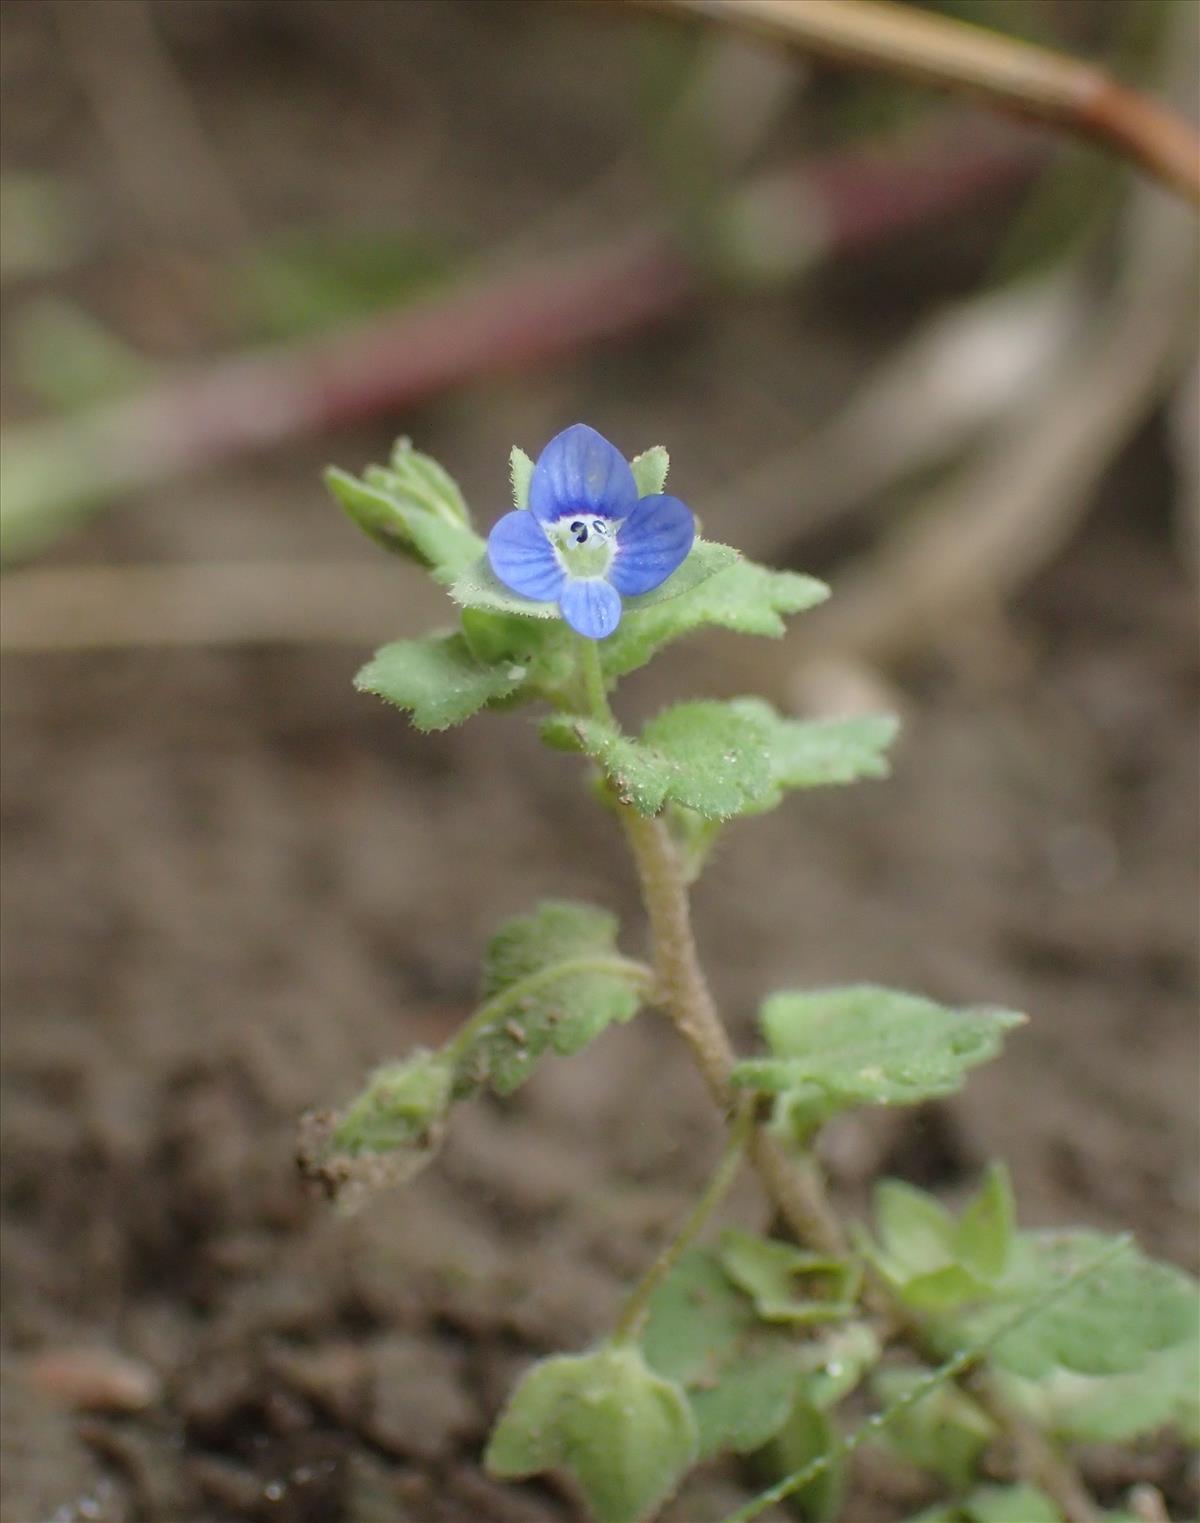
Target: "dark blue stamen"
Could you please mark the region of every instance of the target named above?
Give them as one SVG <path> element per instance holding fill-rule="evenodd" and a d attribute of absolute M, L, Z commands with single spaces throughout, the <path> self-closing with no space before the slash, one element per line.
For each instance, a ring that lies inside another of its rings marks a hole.
<path fill-rule="evenodd" d="M 588 526 L 581 520 L 574 520 L 569 527 L 571 532 L 575 537 L 577 543 L 582 544 L 586 542 L 588 537 Z"/>

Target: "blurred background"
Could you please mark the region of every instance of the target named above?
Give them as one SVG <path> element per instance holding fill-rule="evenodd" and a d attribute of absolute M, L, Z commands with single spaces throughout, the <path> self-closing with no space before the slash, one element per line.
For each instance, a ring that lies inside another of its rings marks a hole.
<path fill-rule="evenodd" d="M 862 979 L 1029 1010 L 1032 1023 L 953 1101 L 833 1127 L 826 1161 L 840 1200 L 857 1213 L 881 1169 L 960 1196 L 994 1152 L 1011 1159 L 1026 1221 L 1134 1228 L 1147 1250 L 1196 1267 L 1196 394 L 1194 213 L 1108 152 L 888 76 L 833 70 L 729 27 L 703 28 L 627 5 L 478 0 L 7 0 L 0 13 L 3 488 L 4 1521 L 392 1520 L 546 1522 L 574 1517 L 569 1499 L 544 1485 L 500 1491 L 478 1469 L 482 1435 L 516 1372 L 535 1354 L 593 1338 L 714 1159 L 715 1120 L 671 1033 L 650 1021 L 610 1034 L 583 1060 L 549 1062 L 515 1099 L 457 1114 L 445 1155 L 406 1192 L 347 1220 L 305 1195 L 292 1165 L 298 1115 L 349 1098 L 372 1063 L 450 1032 L 468 1008 L 489 929 L 544 896 L 576 896 L 621 910 L 632 949 L 642 936 L 630 873 L 571 760 L 543 752 L 521 713 L 426 738 L 349 684 L 371 647 L 449 617 L 440 592 L 357 536 L 320 486 L 328 462 L 359 471 L 404 432 L 456 475 L 484 526 L 507 507 L 507 455 L 583 418 L 631 454 L 661 441 L 673 455 L 671 483 L 717 539 L 830 580 L 836 596 L 779 644 L 713 637 L 672 651 L 621 689 L 630 721 L 672 696 L 762 691 L 799 714 L 894 706 L 905 720 L 893 781 L 800 801 L 731 832 L 696 895 L 700 941 L 731 1025 L 750 1043 L 756 999 L 773 986 Z M 926 8 L 1090 59 L 1194 118 L 1197 11 L 1191 0 L 958 0 Z M 1087 1459 L 1102 1499 L 1143 1478 L 1189 1505 L 1185 1459 L 1161 1447 Z M 867 1459 L 855 1517 L 891 1520 L 925 1499 L 917 1475 Z M 703 1523 L 745 1495 L 735 1470 L 700 1475 L 668 1516 Z M 760 1223 L 762 1203 L 748 1180 L 732 1211 Z"/>

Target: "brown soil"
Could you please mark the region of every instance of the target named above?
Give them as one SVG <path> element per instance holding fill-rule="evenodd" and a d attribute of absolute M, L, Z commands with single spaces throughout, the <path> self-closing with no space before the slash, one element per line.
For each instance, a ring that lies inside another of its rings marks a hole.
<path fill-rule="evenodd" d="M 606 1327 L 623 1286 L 650 1258 L 716 1155 L 719 1129 L 672 1032 L 649 1018 L 607 1035 L 582 1058 L 549 1061 L 513 1100 L 461 1109 L 439 1162 L 406 1190 L 347 1220 L 306 1194 L 293 1165 L 298 1115 L 348 1098 L 373 1062 L 449 1033 L 470 1005 L 479 951 L 495 923 L 551 894 L 611 904 L 635 947 L 643 936 L 628 868 L 570 759 L 545 753 L 521 714 L 428 739 L 350 688 L 353 651 L 304 648 L 8 657 L 4 669 L 3 1522 L 554 1523 L 577 1516 L 567 1495 L 549 1486 L 497 1487 L 477 1464 L 484 1433 L 518 1371 L 545 1350 L 582 1347 Z M 1153 428 L 1116 472 L 1085 532 L 1013 613 L 1020 658 L 1000 676 L 926 671 L 896 693 L 907 723 L 892 782 L 804 800 L 731 833 L 696 897 L 699 934 L 718 994 L 744 1044 L 759 994 L 782 984 L 866 979 L 1029 1010 L 1033 1020 L 959 1098 L 915 1113 L 847 1118 L 828 1137 L 827 1162 L 842 1205 L 857 1213 L 880 1169 L 961 1194 L 993 1153 L 1011 1160 L 1025 1221 L 1133 1228 L 1148 1251 L 1194 1266 L 1197 1221 L 1194 993 L 1197 842 L 1194 609 L 1169 531 L 1163 442 Z M 683 333 L 402 421 L 488 501 L 511 433 L 532 447 L 565 412 L 609 419 L 617 437 L 664 436 L 697 494 L 719 420 L 746 461 L 773 436 L 782 414 L 738 375 L 790 376 L 799 335 L 828 348 L 832 373 L 847 377 L 871 350 L 830 290 L 830 317 L 797 314 L 793 298 L 725 304 Z M 62 560 L 355 553 L 315 480 L 327 452 L 355 465 L 386 447 L 390 422 L 373 434 L 185 487 L 95 524 L 55 553 Z M 348 70 L 372 53 L 371 6 L 177 6 L 177 46 L 204 104 L 218 61 L 229 113 L 213 118 L 218 145 L 251 115 L 254 39 L 264 37 L 275 110 L 298 81 L 333 120 L 340 90 L 319 67 L 332 34 Z M 4 23 L 34 110 L 11 153 L 82 172 L 88 114 L 68 89 L 41 6 L 9 6 Z M 494 102 L 436 154 L 481 240 L 512 222 L 496 192 L 467 196 L 506 152 L 482 127 L 503 118 L 522 142 L 551 137 L 520 111 L 524 62 L 488 74 Z M 672 656 L 629 684 L 632 710 L 674 691 L 789 690 L 787 647 L 748 651 L 724 641 Z M 357 194 L 339 175 L 362 157 L 353 117 L 301 167 L 271 138 L 284 180 L 327 214 L 378 184 L 359 164 Z M 441 6 L 405 5 L 363 88 L 378 103 L 391 55 L 458 79 Z M 1181 1458 L 1159 1445 L 1132 1457 L 1097 1456 L 1092 1475 L 1110 1497 L 1144 1474 L 1186 1500 Z M 677 1523 L 717 1518 L 745 1492 L 734 1469 L 697 1475 L 667 1515 Z M 562 142 L 512 174 L 515 204 L 555 195 L 566 180 Z M 858 1516 L 896 1517 L 923 1497 L 904 1476 L 870 1471 Z M 570 27 L 539 28 L 529 7 L 513 9 L 525 41 L 581 75 Z M 482 79 L 493 7 L 473 6 L 457 21 Z M 138 255 L 126 248 L 94 282 L 115 307 Z M 761 1224 L 763 1201 L 745 1180 L 730 1215 Z M 574 145 L 595 169 L 612 113 Z M 578 126 L 578 102 L 565 87 L 556 110 Z M 430 163 L 416 154 L 408 172 L 428 190 Z M 822 386 L 791 376 L 815 412 Z"/>

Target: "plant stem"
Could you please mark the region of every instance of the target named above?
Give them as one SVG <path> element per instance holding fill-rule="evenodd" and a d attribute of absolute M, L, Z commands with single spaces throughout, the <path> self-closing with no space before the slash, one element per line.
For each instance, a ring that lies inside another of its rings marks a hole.
<path fill-rule="evenodd" d="M 728 1114 L 733 1099 L 729 1076 L 736 1058 L 700 963 L 691 923 L 688 887 L 675 847 L 662 820 L 641 815 L 633 806 L 616 801 L 615 808 L 636 866 L 644 905 L 649 919 L 661 1004 L 690 1049 L 709 1090 L 719 1107 Z M 759 1125 L 750 1137 L 749 1154 L 771 1200 L 800 1244 L 837 1257 L 846 1252 L 845 1234 L 828 1200 L 815 1160 L 790 1158 L 773 1134 Z M 597 719 L 615 723 L 608 701 L 597 642 L 579 639 L 579 668 L 590 714 Z"/>
<path fill-rule="evenodd" d="M 725 1149 L 707 1185 L 676 1235 L 665 1247 L 627 1299 L 613 1331 L 613 1342 L 632 1343 L 639 1335 L 651 1297 L 701 1231 L 733 1184 L 755 1122 L 753 1099 L 748 1094 L 740 1101 L 731 1126 Z"/>
<path fill-rule="evenodd" d="M 691 923 L 688 886 L 666 824 L 618 801 L 614 805 L 635 862 L 653 941 L 658 1000 L 688 1045 L 713 1098 L 727 1115 L 734 1103 L 730 1075 L 736 1056 L 700 965 Z M 747 1150 L 768 1196 L 798 1243 L 839 1258 L 848 1252 L 846 1234 L 830 1202 L 818 1164 L 810 1152 L 801 1157 L 785 1150 L 775 1133 L 755 1123 L 755 1109 L 744 1096 L 737 1099 L 728 1146 L 709 1185 L 679 1233 L 635 1289 L 620 1316 L 615 1335 L 619 1342 L 634 1337 L 649 1297 L 699 1231 L 732 1182 L 743 1149 Z M 1035 1429 L 1011 1412 L 989 1383 L 982 1398 L 989 1413 L 1012 1440 L 1018 1473 L 1039 1485 L 1053 1498 L 1068 1523 L 1094 1523 L 1097 1514 L 1078 1472 Z M 580 683 L 590 716 L 614 724 L 597 643 L 581 638 L 578 643 Z M 959 1377 L 981 1354 L 978 1349 L 948 1362 L 932 1377 L 936 1380 Z M 902 1317 L 899 1336 L 922 1353 L 920 1329 Z M 792 1478 L 772 1501 L 788 1495 L 801 1482 Z M 762 1508 L 754 1503 L 736 1518 L 754 1517 Z M 849 1452 L 866 1432 L 865 1427 L 851 1444 L 837 1452 Z M 890 1297 L 880 1296 L 885 1311 Z"/>

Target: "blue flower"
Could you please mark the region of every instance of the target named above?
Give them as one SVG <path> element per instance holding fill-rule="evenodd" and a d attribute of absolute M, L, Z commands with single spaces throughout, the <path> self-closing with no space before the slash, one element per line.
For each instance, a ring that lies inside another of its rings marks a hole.
<path fill-rule="evenodd" d="M 553 438 L 542 451 L 531 476 L 528 510 L 511 511 L 498 521 L 488 538 L 487 555 L 494 574 L 512 591 L 535 601 L 557 602 L 564 620 L 581 635 L 598 641 L 613 633 L 621 618 L 621 598 L 645 593 L 659 586 L 686 559 L 695 538 L 695 525 L 689 508 L 672 496 L 657 494 L 640 497 L 631 468 L 620 452 L 594 429 L 576 423 Z"/>

